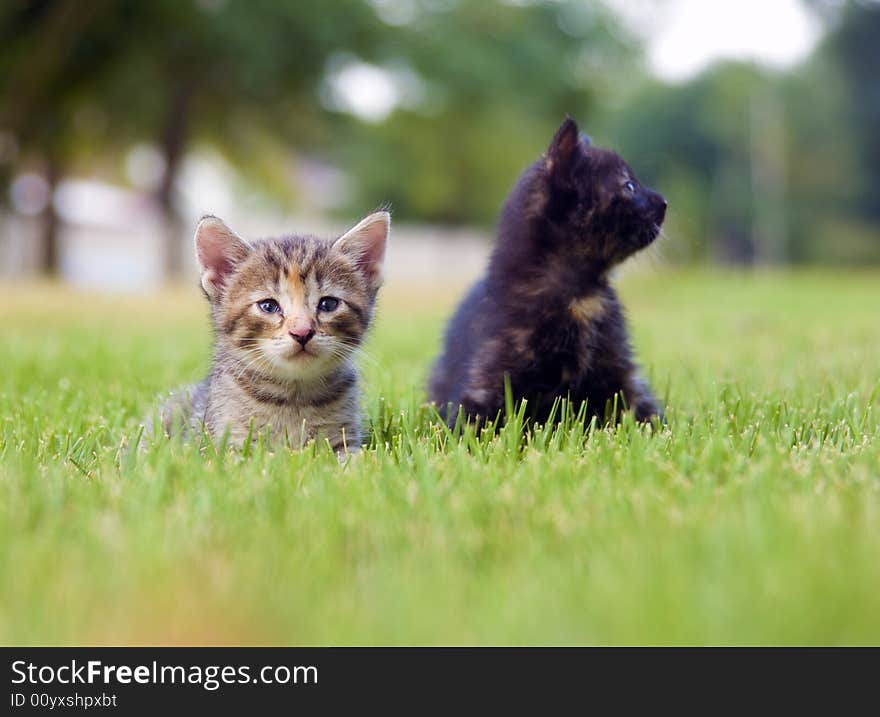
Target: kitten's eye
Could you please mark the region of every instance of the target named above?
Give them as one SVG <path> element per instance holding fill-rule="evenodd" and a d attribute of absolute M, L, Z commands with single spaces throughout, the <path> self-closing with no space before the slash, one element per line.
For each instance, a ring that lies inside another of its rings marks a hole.
<path fill-rule="evenodd" d="M 338 307 L 339 303 L 339 299 L 334 297 L 323 297 L 319 300 L 317 309 L 320 311 L 327 312 L 332 312 Z"/>
<path fill-rule="evenodd" d="M 631 193 L 635 191 L 635 186 L 633 182 L 631 181 L 627 181 L 624 185 L 625 189 Z"/>
<path fill-rule="evenodd" d="M 277 313 L 281 310 L 278 302 L 273 299 L 265 299 L 258 302 L 258 308 L 265 313 L 272 314 Z"/>

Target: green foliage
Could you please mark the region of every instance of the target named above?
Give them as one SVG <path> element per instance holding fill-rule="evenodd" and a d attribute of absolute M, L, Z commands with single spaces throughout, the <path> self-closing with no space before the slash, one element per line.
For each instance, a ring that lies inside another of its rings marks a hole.
<path fill-rule="evenodd" d="M 24 154 L 70 153 L 76 138 L 75 115 L 83 97 L 94 91 L 97 82 L 122 55 L 126 40 L 118 33 L 127 13 L 127 3 L 94 2 L 85 5 L 67 0 L 49 0 L 42 2 L 12 2 L 5 5 L 0 17 L 0 39 L 3 48 L 0 57 L 0 127 L 11 133 Z"/>
<path fill-rule="evenodd" d="M 403 62 L 421 81 L 425 98 L 415 109 L 398 111 L 382 124 L 353 127 L 354 140 L 340 142 L 341 163 L 355 172 L 361 191 L 355 199 L 360 207 L 390 201 L 399 217 L 445 223 L 494 223 L 507 191 L 519 173 L 543 151 L 566 114 L 588 121 L 604 88 L 633 69 L 640 54 L 633 40 L 622 33 L 614 20 L 603 8 L 575 2 L 518 4 L 469 0 L 457 3 L 414 3 L 420 9 L 410 24 L 389 35 L 386 62 Z"/>
<path fill-rule="evenodd" d="M 396 26 L 383 23 L 365 0 L 291 2 L 230 0 L 221 3 L 129 0 L 93 3 L 81 14 L 71 0 L 46 0 L 42 3 L 13 6 L 0 15 L 0 35 L 10 38 L 0 53 L 0 67 L 11 80 L 0 104 L 0 128 L 12 131 L 23 145 L 31 131 L 37 139 L 28 145 L 38 155 L 50 137 L 82 150 L 85 157 L 117 152 L 135 141 L 156 141 L 172 166 L 191 141 L 209 141 L 220 147 L 239 167 L 265 179 L 261 158 L 291 147 L 336 159 L 354 158 L 352 170 L 364 190 L 359 201 L 400 199 L 402 215 L 427 219 L 492 222 L 505 181 L 547 143 L 550 132 L 566 113 L 588 114 L 596 91 L 615 67 L 622 72 L 634 44 L 621 38 L 608 12 L 571 2 L 515 5 L 502 2 L 414 3 L 411 22 Z M 415 112 L 398 112 L 383 126 L 354 126 L 320 105 L 319 98 L 329 60 L 339 54 L 408 68 L 424 85 L 426 103 Z M 386 182 L 372 183 L 375 168 L 391 166 Z M 404 178 L 413 174 L 421 178 L 414 184 Z M 488 178 L 490 194 L 482 196 Z M 66 42 L 54 47 L 58 35 Z"/>
<path fill-rule="evenodd" d="M 380 22 L 361 0 L 276 2 L 269 0 L 231 0 L 219 3 L 169 0 L 79 3 L 72 0 L 45 0 L 39 3 L 18 3 L 0 15 L 0 37 L 8 38 L 0 52 L 0 77 L 7 79 L 0 93 L 0 129 L 10 132 L 23 151 L 18 162 L 31 162 L 64 151 L 66 164 L 76 157 L 92 171 L 98 158 L 117 155 L 136 141 L 152 141 L 161 147 L 172 172 L 166 184 L 172 184 L 182 152 L 195 140 L 218 143 L 245 170 L 256 163 L 240 147 L 262 146 L 258 134 L 269 132 L 275 138 L 270 151 L 277 154 L 279 143 L 309 144 L 319 112 L 314 103 L 328 57 L 340 49 L 368 55 L 377 41 Z"/>
<path fill-rule="evenodd" d="M 376 206 L 389 201 L 397 217 L 440 223 L 460 224 L 475 221 L 490 224 L 494 221 L 511 184 L 527 165 L 536 159 L 544 144 L 547 124 L 523 119 L 516 123 L 507 122 L 504 113 L 487 109 L 479 114 L 451 110 L 438 117 L 399 112 L 380 126 L 357 129 L 363 140 L 347 146 L 342 162 L 370 179 L 360 182 L 361 190 L 356 198 L 356 206 Z M 454 141 L 454 150 L 447 145 Z"/>
<path fill-rule="evenodd" d="M 661 190 L 670 201 L 672 208 L 667 232 L 678 239 L 682 232 L 692 237 L 691 249 L 696 255 L 686 253 L 684 258 L 703 258 L 709 254 L 712 243 L 724 245 L 719 253 L 733 260 L 748 261 L 755 250 L 750 246 L 743 246 L 738 232 L 749 231 L 753 218 L 751 190 L 751 107 L 754 95 L 767 86 L 768 80 L 755 67 L 730 64 L 716 67 L 689 83 L 673 87 L 654 81 L 632 95 L 625 108 L 606 117 L 604 123 L 610 144 L 630 160 L 643 182 Z M 687 222 L 685 232 L 678 222 Z M 708 245 L 705 241 L 706 236 L 714 238 Z M 682 241 L 677 249 L 685 250 Z"/>
<path fill-rule="evenodd" d="M 880 149 L 876 128 L 880 122 L 880 104 L 875 77 L 880 47 L 875 40 L 880 19 L 880 4 L 850 2 L 827 7 L 817 1 L 813 5 L 826 11 L 829 33 L 814 55 L 801 65 L 781 75 L 734 63 L 715 66 L 690 82 L 673 86 L 651 81 L 629 97 L 624 107 L 604 114 L 603 129 L 648 182 L 660 187 L 671 201 L 667 233 L 676 240 L 675 257 L 687 259 L 711 257 L 748 262 L 758 260 L 829 263 L 862 263 L 880 261 L 880 243 L 877 232 Z M 768 237 L 767 213 L 775 237 Z M 768 240 L 778 245 L 768 249 Z"/>
<path fill-rule="evenodd" d="M 0 640 L 6 644 L 87 643 L 383 644 L 713 643 L 872 644 L 880 639 L 880 448 L 876 274 L 678 273 L 627 277 L 622 290 L 634 322 L 635 344 L 660 395 L 667 395 L 669 426 L 655 433 L 628 420 L 617 428 L 593 429 L 571 415 L 559 430 L 539 430 L 524 436 L 511 425 L 497 435 L 451 434 L 422 403 L 424 381 L 451 299 L 389 285 L 363 363 L 366 406 L 373 428 L 373 445 L 343 467 L 326 448 L 272 452 L 258 442 L 238 453 L 161 440 L 144 452 L 133 451 L 139 421 L 160 391 L 200 376 L 207 366 L 209 336 L 203 306 L 195 291 L 142 298 L 100 297 L 47 286 L 2 288 L 0 314 L 6 332 L 0 347 L 0 528 L 7 537 L 0 555 Z"/>
<path fill-rule="evenodd" d="M 877 72 L 880 65 L 880 45 L 876 42 L 880 31 L 880 5 L 875 2 L 869 3 L 850 2 L 845 4 L 838 25 L 826 43 L 826 50 L 840 70 L 844 80 L 844 90 L 847 101 L 841 105 L 846 124 L 837 125 L 847 134 L 852 134 L 858 143 L 859 150 L 859 166 L 864 176 L 864 181 L 857 196 L 859 210 L 875 222 L 880 221 L 880 138 L 876 129 L 880 124 L 880 91 L 878 91 Z"/>
<path fill-rule="evenodd" d="M 671 85 L 646 77 L 639 45 L 604 4 L 567 0 L 555 2 L 338 0 L 115 1 L 15 0 L 0 11 L 0 185 L 25 166 L 44 166 L 55 175 L 80 169 L 118 176 L 119 159 L 134 142 L 152 142 L 162 149 L 169 170 L 157 194 L 163 209 L 172 212 L 174 179 L 182 157 L 194 143 L 211 144 L 278 203 L 296 202 L 289 169 L 296 154 L 333 163 L 351 177 L 352 193 L 323 202 L 348 217 L 389 201 L 400 221 L 493 225 L 506 192 L 521 170 L 541 153 L 564 115 L 573 115 L 598 142 L 619 149 L 645 180 L 670 198 L 668 230 L 671 259 L 752 262 L 868 262 L 880 260 L 877 226 L 880 221 L 880 108 L 876 78 L 880 6 L 876 3 L 810 1 L 827 25 L 827 36 L 810 59 L 784 74 L 732 62 L 716 66 L 686 83 Z M 346 61 L 371 63 L 397 77 L 398 104 L 386 118 L 371 123 L 328 103 L 328 77 Z M 10 137 L 20 152 L 8 152 Z"/>

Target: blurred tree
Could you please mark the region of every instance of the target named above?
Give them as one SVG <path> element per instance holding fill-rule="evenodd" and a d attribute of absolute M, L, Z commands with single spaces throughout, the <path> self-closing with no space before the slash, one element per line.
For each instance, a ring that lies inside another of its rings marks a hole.
<path fill-rule="evenodd" d="M 767 158 L 762 153 L 771 137 L 765 137 L 766 126 L 756 121 L 755 114 L 775 91 L 769 78 L 752 65 L 727 63 L 717 65 L 688 83 L 670 86 L 658 81 L 650 82 L 632 96 L 625 106 L 604 119 L 603 124 L 614 146 L 631 162 L 642 180 L 666 193 L 671 203 L 671 220 L 679 213 L 689 218 L 689 233 L 698 240 L 678 249 L 692 259 L 708 255 L 724 261 L 750 264 L 758 255 L 778 253 L 767 248 L 771 244 L 784 243 L 784 237 L 765 238 L 757 225 L 756 199 L 766 201 L 754 190 L 756 176 L 766 169 Z M 770 213 L 779 212 L 778 207 L 770 207 Z"/>
<path fill-rule="evenodd" d="M 155 195 L 167 221 L 165 265 L 168 276 L 180 275 L 182 267 L 174 189 L 184 153 L 194 139 L 209 138 L 228 148 L 232 156 L 240 156 L 253 135 L 268 128 L 280 142 L 305 143 L 318 125 L 315 99 L 328 57 L 343 48 L 369 56 L 381 26 L 370 6 L 357 0 L 278 2 L 271 0 L 97 0 L 85 3 L 74 0 L 21 0 L 5 5 L 0 13 L 0 76 L 7 78 L 0 99 L 0 130 L 13 138 L 20 151 L 15 163 L 38 162 L 52 188 L 64 174 L 71 154 L 84 145 L 96 154 L 114 152 L 136 141 L 156 142 L 161 148 L 165 169 Z M 57 218 L 51 201 L 46 209 L 44 270 L 57 270 Z M 9 162 L 3 167 L 7 180 L 13 169 Z"/>
<path fill-rule="evenodd" d="M 505 193 L 525 166 L 539 156 L 566 115 L 574 116 L 588 130 L 598 101 L 638 67 L 641 56 L 635 41 L 623 32 L 613 16 L 600 3 L 566 2 L 542 3 L 463 0 L 458 2 L 412 1 L 405 18 L 394 17 L 383 48 L 383 66 L 415 78 L 415 97 L 381 123 L 351 122 L 353 140 L 338 147 L 342 164 L 354 170 L 361 193 L 355 200 L 364 205 L 390 201 L 399 217 L 445 223 L 494 222 Z"/>
<path fill-rule="evenodd" d="M 13 0 L 3 5 L 0 14 L 0 128 L 9 149 L 0 158 L 0 193 L 5 204 L 14 165 L 34 164 L 41 168 L 50 190 L 49 199 L 42 214 L 41 268 L 51 275 L 58 272 L 58 217 L 51 197 L 65 171 L 76 143 L 76 112 L 83 96 L 93 89 L 98 79 L 120 55 L 126 45 L 122 30 L 127 9 L 126 4 L 102 0 L 84 3 L 73 0 Z"/>
<path fill-rule="evenodd" d="M 319 115 L 315 100 L 328 57 L 343 48 L 369 55 L 377 41 L 380 24 L 369 6 L 357 0 L 278 2 L 274 0 L 157 0 L 144 4 L 136 26 L 126 33 L 127 50 L 99 92 L 114 135 L 130 142 L 137 140 L 157 141 L 164 160 L 164 173 L 155 193 L 167 223 L 165 257 L 166 273 L 175 277 L 183 271 L 174 188 L 185 152 L 193 140 L 210 139 L 247 165 L 255 159 L 246 155 L 255 136 L 261 131 L 275 135 L 278 144 L 304 145 L 315 133 Z"/>
<path fill-rule="evenodd" d="M 195 142 L 209 142 L 244 172 L 288 199 L 292 193 L 286 160 L 292 150 L 334 161 L 353 175 L 355 190 L 344 209 L 350 213 L 391 201 L 397 218 L 446 223 L 493 223 L 503 197 L 521 170 L 538 155 L 565 114 L 573 115 L 598 142 L 618 148 L 644 180 L 670 196 L 673 252 L 684 258 L 708 257 L 740 262 L 870 257 L 880 217 L 880 104 L 878 74 L 880 3 L 806 0 L 826 15 L 831 32 L 812 59 L 785 75 L 735 63 L 720 64 L 687 83 L 671 86 L 645 76 L 640 49 L 602 2 L 503 0 L 94 0 L 8 0 L 0 8 L 0 191 L 5 202 L 9 178 L 23 169 L 39 170 L 52 186 L 79 163 L 117 162 L 134 143 L 150 142 L 161 150 L 164 169 L 154 195 L 166 218 L 165 264 L 169 275 L 180 274 L 182 260 L 175 188 L 184 156 Z M 334 95 L 340 68 L 361 67 L 345 81 L 374 111 L 357 115 Z M 44 265 L 48 272 L 57 269 L 57 218 L 51 201 L 44 212 Z"/>
<path fill-rule="evenodd" d="M 876 261 L 880 256 L 871 190 L 878 186 L 878 162 L 870 152 L 877 135 L 870 130 L 870 104 L 879 84 L 859 69 L 859 78 L 846 81 L 836 47 L 848 25 L 844 20 L 814 56 L 788 73 L 774 74 L 749 65 L 722 63 L 683 84 L 668 85 L 658 81 L 647 82 L 620 108 L 606 114 L 602 125 L 615 146 L 631 161 L 642 179 L 665 193 L 670 200 L 669 229 L 676 240 L 671 250 L 679 259 L 709 258 L 738 263 L 793 261 L 853 262 Z M 859 45 L 846 41 L 847 53 Z"/>
<path fill-rule="evenodd" d="M 837 25 L 827 40 L 825 48 L 840 70 L 844 79 L 847 97 L 845 118 L 858 143 L 860 168 L 864 178 L 859 195 L 859 209 L 866 218 L 875 223 L 880 223 L 880 129 L 880 2 L 846 2 L 840 12 Z"/>
<path fill-rule="evenodd" d="M 857 200 L 862 182 L 858 159 L 857 141 L 846 120 L 848 97 L 839 72 L 821 49 L 807 62 L 782 79 L 780 90 L 786 118 L 787 204 L 791 239 L 788 256 L 791 261 L 856 262 L 869 259 L 870 247 L 864 244 L 853 220 L 857 218 Z"/>

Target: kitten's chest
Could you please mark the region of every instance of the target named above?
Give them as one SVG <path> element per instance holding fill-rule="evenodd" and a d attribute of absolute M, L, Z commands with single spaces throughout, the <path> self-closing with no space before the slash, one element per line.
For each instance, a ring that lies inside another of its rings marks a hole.
<path fill-rule="evenodd" d="M 310 440 L 315 439 L 328 428 L 327 423 L 314 409 L 297 405 L 287 406 L 268 405 L 251 401 L 243 413 L 241 422 L 249 425 L 251 420 L 256 429 L 268 430 L 272 437 L 280 438 L 293 447 L 298 448 L 303 446 Z"/>
<path fill-rule="evenodd" d="M 595 374 L 608 362 L 608 356 L 615 351 L 614 343 L 615 338 L 609 330 L 616 317 L 606 306 L 591 300 L 587 302 L 572 304 L 571 308 L 535 330 L 531 342 L 533 349 L 527 379 L 528 384 L 539 392 L 555 395 L 576 395 L 582 392 L 584 385 L 595 378 Z"/>
<path fill-rule="evenodd" d="M 328 440 L 334 448 L 345 442 L 356 442 L 360 439 L 356 395 L 352 390 L 328 397 L 318 402 L 308 402 L 293 396 L 268 400 L 266 396 L 256 397 L 234 382 L 223 381 L 224 386 L 215 386 L 207 418 L 214 432 L 228 430 L 230 441 L 241 444 L 250 434 L 257 435 L 268 433 L 271 440 L 283 442 L 294 448 L 299 448 L 313 440 Z"/>

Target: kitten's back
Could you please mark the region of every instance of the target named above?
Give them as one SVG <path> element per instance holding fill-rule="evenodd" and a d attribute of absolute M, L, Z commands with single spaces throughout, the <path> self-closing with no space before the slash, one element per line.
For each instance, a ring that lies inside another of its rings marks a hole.
<path fill-rule="evenodd" d="M 454 411 L 461 401 L 471 367 L 471 360 L 480 343 L 480 329 L 490 308 L 485 279 L 481 279 L 471 287 L 468 293 L 458 306 L 446 329 L 443 352 L 433 368 L 429 385 L 429 395 L 443 417 L 447 418 L 450 410 Z"/>

